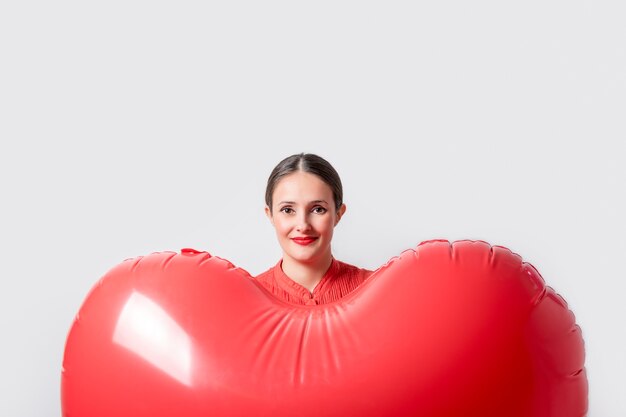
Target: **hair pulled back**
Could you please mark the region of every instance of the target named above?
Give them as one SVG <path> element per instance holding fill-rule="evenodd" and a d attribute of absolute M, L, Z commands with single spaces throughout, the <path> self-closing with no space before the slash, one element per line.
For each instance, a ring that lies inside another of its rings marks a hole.
<path fill-rule="evenodd" d="M 299 171 L 310 173 L 317 176 L 331 188 L 333 194 L 336 211 L 340 208 L 343 203 L 343 192 L 341 180 L 337 172 L 328 161 L 318 155 L 307 153 L 302 153 L 289 156 L 278 163 L 271 173 L 268 179 L 265 196 L 266 205 L 272 210 L 272 198 L 274 190 L 278 182 L 284 177 L 292 173 Z"/>

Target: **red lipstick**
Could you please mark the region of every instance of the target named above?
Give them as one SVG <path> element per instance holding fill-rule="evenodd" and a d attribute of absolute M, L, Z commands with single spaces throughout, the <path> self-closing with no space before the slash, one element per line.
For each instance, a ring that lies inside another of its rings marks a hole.
<path fill-rule="evenodd" d="M 303 238 L 292 238 L 292 240 L 296 243 L 300 245 L 308 245 L 317 239 L 316 237 L 307 237 Z"/>

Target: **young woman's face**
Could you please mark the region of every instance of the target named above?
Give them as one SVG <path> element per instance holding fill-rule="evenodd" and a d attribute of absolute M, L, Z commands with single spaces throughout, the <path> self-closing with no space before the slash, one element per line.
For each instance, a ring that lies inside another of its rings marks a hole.
<path fill-rule="evenodd" d="M 282 178 L 275 186 L 272 201 L 273 207 L 271 213 L 269 207 L 265 208 L 266 213 L 275 228 L 278 240 L 285 255 L 301 263 L 313 263 L 322 259 L 330 253 L 330 246 L 334 228 L 347 208 L 343 204 L 337 212 L 331 188 L 317 176 L 303 171 L 297 171 Z"/>

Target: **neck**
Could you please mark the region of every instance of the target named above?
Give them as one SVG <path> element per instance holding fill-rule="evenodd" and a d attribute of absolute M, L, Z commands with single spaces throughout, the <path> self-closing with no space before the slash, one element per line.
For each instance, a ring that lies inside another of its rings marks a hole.
<path fill-rule="evenodd" d="M 312 292 L 328 270 L 332 262 L 332 256 L 329 250 L 327 254 L 320 258 L 313 261 L 304 263 L 296 260 L 284 254 L 281 266 L 284 273 L 291 279 Z"/>

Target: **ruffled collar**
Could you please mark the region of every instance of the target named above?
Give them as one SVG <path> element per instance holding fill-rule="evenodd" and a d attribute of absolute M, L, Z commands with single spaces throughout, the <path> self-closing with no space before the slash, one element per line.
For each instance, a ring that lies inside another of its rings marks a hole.
<path fill-rule="evenodd" d="M 294 297 L 307 300 L 315 300 L 320 299 L 325 292 L 327 292 L 330 287 L 330 283 L 337 274 L 339 266 L 338 262 L 333 256 L 331 264 L 318 284 L 317 284 L 312 293 L 305 287 L 288 277 L 282 270 L 282 259 L 278 261 L 274 268 L 274 276 L 279 286 L 284 290 Z"/>

